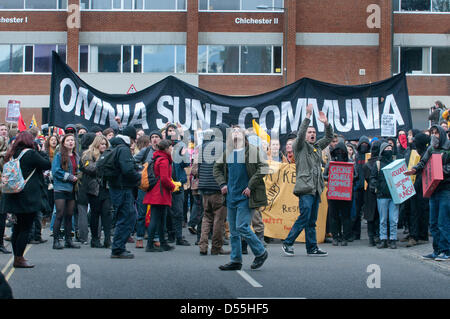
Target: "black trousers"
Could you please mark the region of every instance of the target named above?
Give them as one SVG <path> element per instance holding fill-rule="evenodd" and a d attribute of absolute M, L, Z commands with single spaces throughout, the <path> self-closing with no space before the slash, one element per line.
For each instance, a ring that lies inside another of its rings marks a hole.
<path fill-rule="evenodd" d="M 355 199 L 355 213 L 356 215 L 354 220 L 352 220 L 352 229 L 353 237 L 356 239 L 360 239 L 361 233 L 361 225 L 362 207 L 364 203 L 364 189 L 360 190 L 353 191 L 353 195 Z"/>
<path fill-rule="evenodd" d="M 102 200 L 99 196 L 96 196 L 88 194 L 88 199 L 91 209 L 90 227 L 92 239 L 99 239 L 101 231 L 99 231 L 99 220 L 101 217 L 101 222 L 104 233 L 105 241 L 110 241 L 111 235 L 111 226 L 112 222 L 111 211 L 111 202 L 109 196 Z"/>
<path fill-rule="evenodd" d="M 23 213 L 21 214 L 16 214 L 17 222 L 13 226 L 11 241 L 12 246 L 13 250 L 14 256 L 18 257 L 22 257 L 29 240 L 29 237 L 31 230 L 34 218 L 36 213 Z"/>
<path fill-rule="evenodd" d="M 172 194 L 172 205 L 169 209 L 169 214 L 170 223 L 168 223 L 167 228 L 169 236 L 174 236 L 177 240 L 181 240 L 182 238 L 183 211 L 184 195 L 183 189 L 179 192 Z"/>
<path fill-rule="evenodd" d="M 32 226 L 30 234 L 30 241 L 33 240 L 38 240 L 42 239 L 42 234 L 41 236 L 42 230 L 42 220 L 43 216 L 42 212 L 37 212 L 35 215 Z"/>
<path fill-rule="evenodd" d="M 7 214 L 5 213 L 0 213 L 0 246 L 4 246 L 4 242 L 3 237 L 5 232 L 6 222 Z"/>
<path fill-rule="evenodd" d="M 372 221 L 368 221 L 367 223 L 367 227 L 368 233 L 369 238 L 373 238 L 378 237 L 379 239 L 379 216 L 377 212 L 375 217 Z"/>
<path fill-rule="evenodd" d="M 422 197 L 422 192 L 417 192 L 410 200 L 410 209 L 411 207 L 409 222 L 410 237 L 416 240 L 428 240 L 429 216 L 429 200 Z"/>
<path fill-rule="evenodd" d="M 331 218 L 331 228 L 333 239 L 339 239 L 340 235 L 341 227 L 342 224 L 343 232 L 342 240 L 349 240 L 352 234 L 351 221 L 351 217 L 352 201 L 329 200 L 329 210 Z"/>

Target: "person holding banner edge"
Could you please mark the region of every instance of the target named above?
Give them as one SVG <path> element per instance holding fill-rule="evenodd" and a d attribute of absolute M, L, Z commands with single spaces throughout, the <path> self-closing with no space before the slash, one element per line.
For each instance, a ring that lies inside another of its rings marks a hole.
<path fill-rule="evenodd" d="M 327 147 L 331 142 L 333 138 L 333 129 L 326 116 L 323 112 L 319 112 L 319 119 L 325 126 L 325 137 L 316 142 L 316 131 L 314 127 L 310 125 L 313 105 L 309 104 L 306 109 L 306 116 L 300 126 L 298 134 L 293 146 L 296 163 L 302 163 L 302 165 L 296 165 L 296 182 L 294 190 L 294 194 L 299 197 L 299 204 L 300 214 L 287 237 L 283 242 L 282 249 L 287 256 L 294 256 L 293 244 L 304 228 L 305 230 L 306 249 L 308 256 L 328 256 L 327 252 L 320 250 L 317 245 L 316 232 L 316 222 L 321 194 L 324 188 L 324 182 L 321 165 L 322 161 L 321 155 L 323 149 Z"/>

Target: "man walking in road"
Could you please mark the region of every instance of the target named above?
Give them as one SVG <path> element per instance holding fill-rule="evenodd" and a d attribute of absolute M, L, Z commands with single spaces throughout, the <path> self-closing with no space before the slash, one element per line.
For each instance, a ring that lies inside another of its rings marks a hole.
<path fill-rule="evenodd" d="M 300 214 L 287 237 L 283 242 L 282 249 L 287 256 L 294 256 L 293 244 L 304 228 L 305 230 L 306 248 L 308 256 L 327 256 L 327 253 L 319 249 L 317 245 L 316 234 L 316 222 L 321 194 L 324 188 L 324 182 L 321 165 L 322 161 L 321 156 L 323 149 L 329 145 L 333 138 L 333 128 L 329 123 L 324 113 L 320 112 L 319 120 L 325 125 L 325 137 L 316 142 L 316 131 L 314 127 L 310 126 L 313 107 L 311 104 L 306 107 L 306 116 L 299 129 L 298 135 L 293 145 L 296 167 L 296 182 L 294 190 L 294 194 L 299 197 L 299 204 Z"/>

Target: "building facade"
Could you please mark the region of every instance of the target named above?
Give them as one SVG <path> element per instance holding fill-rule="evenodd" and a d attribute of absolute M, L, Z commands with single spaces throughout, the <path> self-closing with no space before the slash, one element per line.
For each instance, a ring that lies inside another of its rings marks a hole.
<path fill-rule="evenodd" d="M 24 121 L 29 124 L 33 113 L 39 124 L 45 123 L 48 111 L 51 71 L 51 51 L 55 49 L 76 73 L 91 86 L 108 93 L 124 94 L 134 89 L 141 90 L 171 74 L 200 88 L 227 95 L 252 95 L 274 90 L 305 77 L 338 84 L 353 85 L 379 81 L 406 70 L 414 126 L 421 129 L 428 125 L 429 109 L 437 99 L 450 107 L 450 0 L 190 0 L 1 0 L 0 5 L 0 122 L 4 121 L 7 102 L 12 99 L 20 101 Z"/>

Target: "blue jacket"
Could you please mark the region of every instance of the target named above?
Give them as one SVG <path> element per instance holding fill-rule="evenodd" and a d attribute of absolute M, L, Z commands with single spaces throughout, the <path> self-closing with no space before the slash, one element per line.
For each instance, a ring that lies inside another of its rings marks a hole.
<path fill-rule="evenodd" d="M 61 191 L 72 192 L 73 190 L 74 184 L 69 181 L 69 177 L 74 175 L 72 175 L 73 170 L 71 161 L 69 160 L 68 170 L 66 172 L 61 166 L 61 153 L 57 153 L 54 157 L 52 164 L 52 171 L 53 179 L 54 191 Z M 75 152 L 77 166 L 76 171 L 78 174 L 78 170 L 79 156 Z"/>

